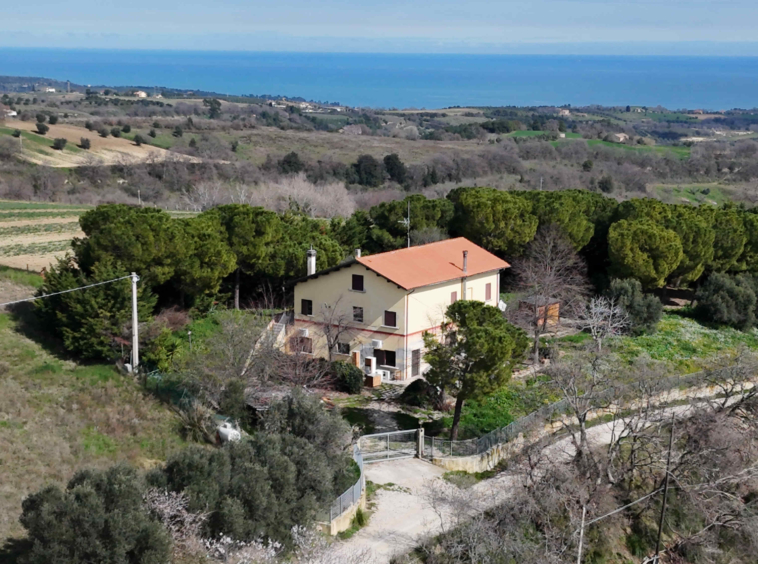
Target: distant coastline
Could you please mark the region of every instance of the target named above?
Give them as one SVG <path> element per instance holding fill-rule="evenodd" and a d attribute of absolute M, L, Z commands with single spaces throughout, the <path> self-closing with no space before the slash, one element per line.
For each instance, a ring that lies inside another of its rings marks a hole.
<path fill-rule="evenodd" d="M 758 106 L 758 57 L 561 56 L 557 55 L 409 55 L 385 54 L 205 52 L 0 48 L 0 76 L 44 77 L 83 85 L 160 87 L 230 95 L 279 96 L 373 108 L 440 108 L 453 106 L 628 105 L 662 106 L 671 109 L 725 110 L 735 108 L 749 109 Z"/>

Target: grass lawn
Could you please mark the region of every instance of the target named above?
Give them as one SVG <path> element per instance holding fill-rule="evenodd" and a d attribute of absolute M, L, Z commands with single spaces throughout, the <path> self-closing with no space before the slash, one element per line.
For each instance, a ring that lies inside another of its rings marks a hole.
<path fill-rule="evenodd" d="M 687 311 L 665 313 L 659 323 L 657 331 L 650 335 L 617 337 L 609 340 L 605 343 L 610 351 L 621 361 L 628 364 L 639 358 L 646 356 L 654 360 L 668 363 L 678 373 L 690 373 L 699 370 L 707 359 L 717 355 L 733 351 L 742 346 L 758 351 L 758 328 L 745 332 L 727 327 L 712 327 L 702 324 L 688 316 Z M 584 348 L 590 344 L 591 338 L 586 332 L 557 339 L 558 346 L 568 353 L 573 349 Z"/>
<path fill-rule="evenodd" d="M 142 393 L 131 377 L 122 375 L 109 364 L 78 365 L 57 355 L 54 344 L 43 346 L 37 336 L 31 314 L 23 314 L 17 319 L 6 313 L 0 313 L 0 475 L 0 539 L 24 534 L 18 520 L 23 498 L 47 484 L 64 484 L 77 470 L 87 467 L 106 467 L 121 460 L 146 468 L 163 459 L 183 445 L 175 416 L 163 406 Z M 0 275 L 23 280 L 25 276 L 2 269 Z"/>
<path fill-rule="evenodd" d="M 624 150 L 642 152 L 655 152 L 663 154 L 671 153 L 680 159 L 688 159 L 692 150 L 688 147 L 682 146 L 648 146 L 638 145 L 632 146 L 623 144 L 613 143 L 597 139 L 593 140 L 588 140 L 588 144 L 590 147 L 599 146 L 605 146 Z"/>
<path fill-rule="evenodd" d="M 730 195 L 721 187 L 716 183 L 707 183 L 705 184 L 677 185 L 658 185 L 655 189 L 661 199 L 675 203 L 681 203 L 685 201 L 694 204 L 701 204 L 706 203 L 714 205 L 719 205 L 731 201 Z"/>
<path fill-rule="evenodd" d="M 37 273 L 9 267 L 8 266 L 0 265 L 0 280 L 6 280 L 16 284 L 28 286 L 34 289 L 41 287 L 44 281 L 42 277 Z M 1 300 L 4 302 L 7 300 Z"/>

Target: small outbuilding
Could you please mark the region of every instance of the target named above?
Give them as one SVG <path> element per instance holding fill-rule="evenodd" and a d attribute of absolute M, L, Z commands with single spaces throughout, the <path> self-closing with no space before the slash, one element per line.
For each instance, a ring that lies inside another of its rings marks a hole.
<path fill-rule="evenodd" d="M 560 302 L 556 299 L 543 296 L 531 296 L 533 297 L 524 298 L 519 301 L 519 311 L 532 315 L 536 315 L 538 324 L 548 327 L 554 327 L 560 323 Z"/>

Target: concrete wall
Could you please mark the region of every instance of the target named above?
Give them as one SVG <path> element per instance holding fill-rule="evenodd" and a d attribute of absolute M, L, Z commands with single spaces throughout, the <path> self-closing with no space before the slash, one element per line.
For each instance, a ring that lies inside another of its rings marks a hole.
<path fill-rule="evenodd" d="M 365 486 L 364 488 L 360 500 L 351 506 L 341 515 L 329 523 L 321 523 L 320 526 L 321 530 L 333 536 L 334 536 L 350 528 L 352 521 L 356 514 L 359 508 L 365 512 L 367 505 Z"/>

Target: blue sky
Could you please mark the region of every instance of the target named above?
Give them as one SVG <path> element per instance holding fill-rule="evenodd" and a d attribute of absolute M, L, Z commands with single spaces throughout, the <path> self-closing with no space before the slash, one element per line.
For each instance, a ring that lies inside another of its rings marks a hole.
<path fill-rule="evenodd" d="M 385 0 L 373 2 L 365 0 L 280 0 L 264 2 L 245 0 L 53 0 L 4 1 L 0 13 L 0 47 L 41 47 L 281 51 L 458 53 L 500 53 L 758 55 L 755 28 L 758 21 L 758 0 L 483 0 Z"/>

